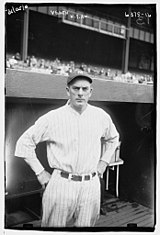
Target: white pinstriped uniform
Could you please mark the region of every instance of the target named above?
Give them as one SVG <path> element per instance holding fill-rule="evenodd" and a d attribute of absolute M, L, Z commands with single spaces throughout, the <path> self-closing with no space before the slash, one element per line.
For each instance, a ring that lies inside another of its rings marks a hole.
<path fill-rule="evenodd" d="M 102 160 L 109 162 L 118 144 L 119 139 L 119 135 L 109 115 L 101 109 L 88 104 L 87 107 L 81 115 L 67 104 L 60 108 L 51 111 L 39 118 L 34 125 L 27 130 L 19 139 L 16 146 L 15 156 L 23 157 L 37 175 L 38 174 L 43 171 L 43 167 L 37 158 L 35 152 L 36 145 L 40 142 L 46 141 L 47 145 L 47 156 L 50 167 L 77 174 L 89 174 L 97 171 L 97 166 L 100 158 L 101 146 L 100 140 L 102 136 L 109 140 L 106 152 L 103 156 Z M 58 170 L 54 170 L 51 178 L 43 195 L 43 209 L 42 226 L 61 226 L 59 227 L 66 226 L 66 221 L 73 216 L 76 218 L 75 226 L 92 226 L 94 225 L 99 214 L 100 204 L 100 183 L 97 175 L 90 180 L 81 182 L 74 181 L 64 178 L 62 178 Z"/>

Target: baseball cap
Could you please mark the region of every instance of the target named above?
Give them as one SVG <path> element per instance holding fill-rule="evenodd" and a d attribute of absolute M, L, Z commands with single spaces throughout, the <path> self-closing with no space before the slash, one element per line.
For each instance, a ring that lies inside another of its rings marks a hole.
<path fill-rule="evenodd" d="M 73 72 L 68 76 L 67 81 L 67 85 L 70 83 L 72 83 L 70 82 L 79 77 L 81 78 L 85 78 L 91 83 L 92 83 L 92 79 L 89 75 L 88 73 L 81 71 L 77 71 L 79 72 Z"/>

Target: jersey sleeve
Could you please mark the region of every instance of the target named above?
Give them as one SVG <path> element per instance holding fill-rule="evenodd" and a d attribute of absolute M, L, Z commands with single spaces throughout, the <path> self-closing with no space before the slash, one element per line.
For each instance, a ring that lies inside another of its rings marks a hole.
<path fill-rule="evenodd" d="M 111 118 L 108 114 L 106 114 L 103 120 L 103 126 L 104 132 L 102 137 L 103 137 L 105 144 L 105 150 L 101 158 L 101 160 L 105 161 L 106 163 L 110 163 L 112 157 L 115 151 L 119 144 L 119 134 Z"/>
<path fill-rule="evenodd" d="M 30 166 L 35 173 L 37 175 L 44 170 L 44 168 L 38 159 L 35 152 L 36 146 L 37 144 L 41 142 L 46 141 L 49 139 L 49 123 L 48 119 L 46 115 L 44 115 L 37 120 L 33 126 L 32 126 L 21 135 L 16 144 L 15 152 L 15 156 L 23 158 Z"/>

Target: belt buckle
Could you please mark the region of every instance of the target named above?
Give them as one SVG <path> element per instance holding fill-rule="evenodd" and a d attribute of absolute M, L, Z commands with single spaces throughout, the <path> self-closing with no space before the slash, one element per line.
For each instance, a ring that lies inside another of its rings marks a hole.
<path fill-rule="evenodd" d="M 68 179 L 70 182 L 73 178 L 73 176 L 70 172 L 69 175 Z"/>
<path fill-rule="evenodd" d="M 82 183 L 85 179 L 85 174 L 83 174 L 81 175 L 82 179 Z"/>
<path fill-rule="evenodd" d="M 89 176 L 90 176 L 90 180 L 94 179 L 93 178 L 93 173 L 90 173 Z"/>

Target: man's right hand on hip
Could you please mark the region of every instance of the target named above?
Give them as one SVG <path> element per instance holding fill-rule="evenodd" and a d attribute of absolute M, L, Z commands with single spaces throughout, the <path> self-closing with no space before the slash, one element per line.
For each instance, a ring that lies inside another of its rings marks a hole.
<path fill-rule="evenodd" d="M 45 170 L 44 170 L 39 174 L 38 173 L 37 178 L 40 183 L 41 184 L 43 188 L 45 188 L 49 181 L 51 177 L 51 174 Z"/>

